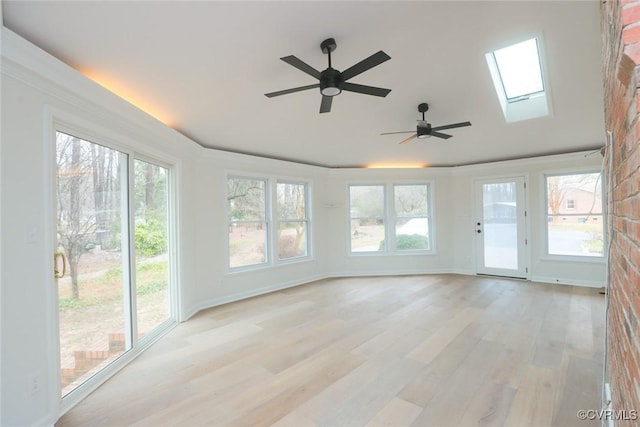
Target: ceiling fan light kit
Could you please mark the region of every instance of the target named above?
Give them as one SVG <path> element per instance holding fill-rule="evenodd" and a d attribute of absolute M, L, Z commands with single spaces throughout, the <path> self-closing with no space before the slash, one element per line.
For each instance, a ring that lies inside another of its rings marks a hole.
<path fill-rule="evenodd" d="M 328 68 L 321 72 L 310 66 L 296 57 L 292 55 L 280 58 L 283 61 L 319 80 L 318 84 L 309 85 L 265 94 L 268 98 L 297 92 L 315 88 L 319 88 L 322 96 L 320 113 L 325 113 L 330 112 L 333 97 L 338 95 L 344 91 L 360 93 L 373 96 L 386 97 L 391 90 L 351 83 L 346 81 L 390 59 L 388 55 L 382 51 L 379 51 L 342 72 L 333 68 L 331 60 L 331 53 L 336 49 L 337 45 L 333 37 L 323 41 L 320 46 L 322 52 L 328 56 Z"/>
<path fill-rule="evenodd" d="M 422 120 L 418 120 L 416 131 L 405 131 L 381 133 L 381 135 L 399 134 L 408 133 L 413 133 L 415 134 L 399 142 L 400 145 L 411 141 L 416 138 L 423 139 L 433 136 L 443 139 L 448 139 L 453 136 L 438 131 L 441 130 L 450 129 L 459 127 L 472 126 L 469 121 L 434 127 L 426 121 L 425 114 L 429 109 L 429 105 L 426 103 L 422 103 L 418 105 L 418 110 L 422 115 Z"/>

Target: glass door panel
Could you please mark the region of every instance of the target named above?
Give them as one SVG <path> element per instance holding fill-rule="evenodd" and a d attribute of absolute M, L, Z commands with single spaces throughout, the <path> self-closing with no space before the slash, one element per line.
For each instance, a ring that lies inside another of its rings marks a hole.
<path fill-rule="evenodd" d="M 524 194 L 524 178 L 517 177 L 503 180 L 479 181 L 476 188 L 477 200 L 477 220 L 475 229 L 477 241 L 477 272 L 483 274 L 490 274 L 517 277 L 526 277 L 525 257 L 526 253 Z"/>
<path fill-rule="evenodd" d="M 62 132 L 56 132 L 56 195 L 57 259 L 67 266 L 57 267 L 56 279 L 58 288 L 61 384 L 62 396 L 66 395 L 131 347 L 130 327 L 129 268 L 128 198 L 127 181 L 128 155 Z"/>
<path fill-rule="evenodd" d="M 170 318 L 169 287 L 168 232 L 168 169 L 137 159 L 134 162 L 135 215 L 136 289 L 137 337 L 143 336 Z"/>

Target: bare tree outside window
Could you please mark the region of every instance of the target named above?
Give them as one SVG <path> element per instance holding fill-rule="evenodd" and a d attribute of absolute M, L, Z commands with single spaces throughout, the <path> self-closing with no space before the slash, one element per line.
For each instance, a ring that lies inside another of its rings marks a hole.
<path fill-rule="evenodd" d="M 267 263 L 267 237 L 268 233 L 266 211 L 266 181 L 257 179 L 233 177 L 228 179 L 227 186 L 227 215 L 229 222 L 229 267 L 234 268 Z"/>
<path fill-rule="evenodd" d="M 306 256 L 308 252 L 308 244 L 307 239 L 308 227 L 306 195 L 307 193 L 306 184 L 278 183 L 276 187 L 277 199 L 278 239 L 278 253 L 279 259 L 285 259 Z"/>

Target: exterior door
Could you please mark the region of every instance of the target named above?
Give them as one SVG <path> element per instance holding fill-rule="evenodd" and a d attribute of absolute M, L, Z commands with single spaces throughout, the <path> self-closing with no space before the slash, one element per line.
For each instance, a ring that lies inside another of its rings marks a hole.
<path fill-rule="evenodd" d="M 526 217 L 525 194 L 526 186 L 524 177 L 511 177 L 507 178 L 484 180 L 477 180 L 475 185 L 476 199 L 476 220 L 474 230 L 476 238 L 476 270 L 478 274 L 484 274 L 522 278 L 526 278 L 528 273 L 526 250 L 527 241 L 526 230 Z"/>

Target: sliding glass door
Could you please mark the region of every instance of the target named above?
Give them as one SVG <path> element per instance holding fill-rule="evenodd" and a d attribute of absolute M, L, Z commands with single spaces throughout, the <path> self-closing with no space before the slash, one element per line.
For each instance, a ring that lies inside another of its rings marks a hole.
<path fill-rule="evenodd" d="M 138 340 L 171 319 L 169 257 L 169 169 L 152 163 L 136 159 L 130 154 L 63 132 L 56 132 L 56 187 L 56 227 L 57 247 L 54 254 L 58 302 L 61 395 L 66 396 L 125 353 L 137 345 Z"/>

